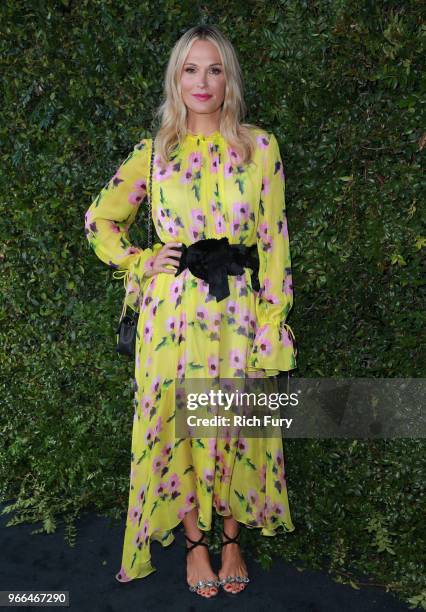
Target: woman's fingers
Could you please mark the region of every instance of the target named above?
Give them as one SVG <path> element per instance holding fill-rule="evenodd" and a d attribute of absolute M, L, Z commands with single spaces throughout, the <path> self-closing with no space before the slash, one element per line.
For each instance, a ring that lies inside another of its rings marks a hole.
<path fill-rule="evenodd" d="M 170 274 L 175 274 L 176 272 L 176 270 L 174 269 L 172 270 L 167 268 L 163 268 L 158 271 L 161 272 L 162 272 Z"/>
<path fill-rule="evenodd" d="M 179 250 L 183 243 L 177 242 L 170 242 L 165 244 L 156 256 L 152 270 L 152 274 L 162 273 L 175 274 L 182 254 L 180 250 Z M 172 269 L 165 267 L 168 264 L 174 267 Z"/>
<path fill-rule="evenodd" d="M 164 258 L 166 259 L 162 259 L 159 263 L 162 265 L 169 263 L 176 266 L 176 268 L 179 262 L 175 259 L 169 258 Z"/>

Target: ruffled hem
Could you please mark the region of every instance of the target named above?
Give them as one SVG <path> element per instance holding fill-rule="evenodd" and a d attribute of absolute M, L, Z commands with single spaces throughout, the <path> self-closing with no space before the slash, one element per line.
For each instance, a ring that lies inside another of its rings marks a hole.
<path fill-rule="evenodd" d="M 252 350 L 247 363 L 247 372 L 263 371 L 266 377 L 274 376 L 283 371 L 289 371 L 297 368 L 297 357 L 298 349 L 293 331 L 287 323 L 277 322 L 261 324 L 257 330 L 253 344 Z"/>
<path fill-rule="evenodd" d="M 234 512 L 230 504 L 231 515 L 240 523 L 251 529 L 261 529 L 261 535 L 268 537 L 273 537 L 282 533 L 290 533 L 294 531 L 295 527 L 291 519 L 287 521 L 279 521 L 273 526 L 270 524 L 266 525 L 253 525 L 246 522 L 238 512 Z M 136 575 L 132 576 L 126 573 L 123 566 L 115 576 L 116 580 L 121 583 L 125 583 L 144 578 L 158 570 L 150 561 L 140 564 L 140 570 Z M 161 532 L 155 532 L 150 536 L 149 547 L 152 541 L 160 542 L 164 548 L 172 544 L 176 540 L 172 530 L 183 522 L 183 518 L 175 523 L 173 527 L 165 529 Z M 198 504 L 194 504 L 184 513 L 186 514 L 195 508 L 199 508 L 197 526 L 200 531 L 211 531 L 212 525 L 211 521 L 205 522 Z M 222 517 L 229 516 L 217 510 L 215 502 L 213 506 L 216 513 Z M 203 527 L 199 526 L 201 522 Z"/>

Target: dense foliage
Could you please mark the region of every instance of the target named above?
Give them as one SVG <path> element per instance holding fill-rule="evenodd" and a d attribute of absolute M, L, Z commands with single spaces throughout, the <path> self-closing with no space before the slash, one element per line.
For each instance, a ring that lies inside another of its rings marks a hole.
<path fill-rule="evenodd" d="M 124 289 L 90 250 L 84 233 L 84 211 L 138 140 L 152 134 L 154 112 L 162 95 L 162 78 L 171 46 L 184 31 L 199 22 L 216 23 L 235 45 L 245 74 L 247 120 L 274 132 L 279 141 L 287 178 L 286 193 L 296 301 L 289 320 L 299 346 L 298 377 L 425 377 L 419 338 L 424 325 L 421 274 L 426 241 L 421 223 L 422 186 L 421 159 L 424 146 L 421 54 L 424 36 L 419 2 L 350 0 L 190 3 L 173 1 L 53 0 L 4 0 L 0 8 L 3 100 L 0 110 L 2 165 L 0 172 L 0 284 L 1 400 L 0 495 L 10 503 L 11 522 L 41 521 L 40 529 L 50 532 L 64 519 L 70 544 L 76 537 L 75 517 L 93 507 L 119 519 L 127 504 L 130 435 L 132 423 L 133 363 L 115 354 L 115 335 Z M 422 439 L 354 440 L 302 440 L 285 441 L 290 506 L 297 531 L 285 537 L 269 538 L 246 532 L 246 544 L 266 565 L 275 553 L 300 566 L 329 569 L 336 579 L 356 586 L 367 583 L 382 585 L 415 606 L 426 608 L 426 592 L 421 561 L 425 546 L 421 507 L 424 499 L 424 447 Z M 135 243 L 144 239 L 142 221 L 130 231 Z"/>

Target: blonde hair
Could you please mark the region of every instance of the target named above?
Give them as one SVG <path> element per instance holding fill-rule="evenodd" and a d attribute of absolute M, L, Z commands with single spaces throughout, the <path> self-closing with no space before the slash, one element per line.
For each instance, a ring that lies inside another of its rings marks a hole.
<path fill-rule="evenodd" d="M 231 156 L 231 164 L 236 165 L 246 164 L 251 161 L 256 144 L 254 135 L 250 130 L 258 127 L 248 123 L 240 123 L 241 118 L 245 116 L 246 106 L 243 97 L 243 83 L 241 70 L 236 53 L 232 45 L 223 35 L 218 28 L 212 25 L 197 25 L 185 32 L 173 47 L 166 70 L 164 85 L 164 100 L 155 114 L 160 118 L 160 127 L 155 138 L 155 148 L 160 166 L 164 167 L 169 163 L 171 154 L 177 145 L 184 140 L 188 132 L 186 122 L 187 110 L 182 98 L 180 83 L 181 73 L 185 59 L 193 43 L 197 40 L 208 40 L 216 45 L 222 61 L 226 83 L 224 99 L 221 114 L 219 131 L 230 147 L 236 150 L 241 159 Z"/>

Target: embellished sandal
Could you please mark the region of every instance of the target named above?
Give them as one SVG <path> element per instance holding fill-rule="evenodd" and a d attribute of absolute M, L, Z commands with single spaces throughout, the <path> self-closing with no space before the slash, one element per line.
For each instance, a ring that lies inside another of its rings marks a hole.
<path fill-rule="evenodd" d="M 211 599 L 217 596 L 221 582 L 218 580 L 210 580 L 206 581 L 202 580 L 194 585 L 190 585 L 189 588 L 190 591 L 195 593 L 204 599 Z M 204 536 L 205 538 L 205 533 L 203 533 L 198 541 L 193 541 L 185 534 L 185 538 L 192 543 L 192 546 L 186 547 L 186 556 L 195 547 L 200 545 L 208 547 L 207 543 L 203 542 Z M 217 589 L 216 593 L 208 596 L 202 595 L 196 591 L 199 589 L 205 588 L 206 587 L 214 587 Z"/>
<path fill-rule="evenodd" d="M 228 576 L 219 581 L 221 586 L 224 587 L 225 584 L 236 583 L 249 583 L 250 579 L 245 576 Z M 221 548 L 226 545 L 232 543 L 236 543 L 239 547 L 239 538 L 241 531 L 240 527 L 237 534 L 233 539 L 229 537 L 223 529 L 223 534 L 227 541 L 221 542 Z M 224 591 L 227 595 L 234 596 L 239 594 L 246 589 L 245 588 L 235 592 L 229 591 L 223 588 Z"/>

